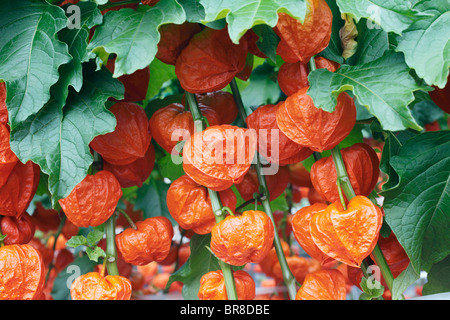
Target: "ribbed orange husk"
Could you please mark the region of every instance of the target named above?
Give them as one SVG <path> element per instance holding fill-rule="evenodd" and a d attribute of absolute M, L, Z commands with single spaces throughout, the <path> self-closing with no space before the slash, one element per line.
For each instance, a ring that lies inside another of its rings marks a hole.
<path fill-rule="evenodd" d="M 222 89 L 240 72 L 244 69 L 248 51 L 246 38 L 242 37 L 239 44 L 234 44 L 231 40 L 228 34 L 227 28 L 216 30 L 209 28 L 205 28 L 204 30 L 194 35 L 187 46 L 183 49 L 177 60 L 175 67 L 175 72 L 183 89 L 192 93 L 201 93 L 210 92 Z"/>
<path fill-rule="evenodd" d="M 162 25 L 159 30 L 161 37 L 160 41 L 158 43 L 158 50 L 156 54 L 156 58 L 167 64 L 174 65 L 176 64 L 176 61 L 181 52 L 188 44 L 191 39 L 194 35 L 202 30 L 201 26 L 196 23 L 192 23 L 186 22 L 182 24 L 170 24 Z"/>
<path fill-rule="evenodd" d="M 183 149 L 183 169 L 187 175 L 199 184 L 209 188 L 215 191 L 221 191 L 229 188 L 234 184 L 240 183 L 251 166 L 256 149 L 256 136 L 254 131 L 247 129 L 229 125 L 222 125 L 218 126 L 212 126 L 191 136 L 186 142 Z"/>
<path fill-rule="evenodd" d="M 324 50 L 328 45 L 330 40 L 332 28 L 332 20 L 333 18 L 331 10 L 325 0 L 307 0 L 307 11 L 303 24 L 286 13 L 278 13 L 279 19 L 274 30 L 281 39 L 279 46 L 284 46 L 288 48 L 277 50 L 284 61 L 294 62 L 299 61 L 306 63 L 310 60 L 310 58 Z M 290 53 L 287 56 L 282 53 L 287 51 Z M 295 61 L 292 60 L 295 56 Z"/>
<path fill-rule="evenodd" d="M 357 195 L 369 196 L 369 195 L 375 187 L 378 181 L 380 172 L 379 165 L 380 162 L 376 152 L 372 147 L 364 143 L 358 143 L 341 150 L 342 157 L 352 186 Z M 334 202 L 339 200 L 339 194 L 336 182 L 337 176 L 335 165 L 332 157 L 328 156 L 320 159 L 312 165 L 310 174 L 312 183 L 316 191 L 325 199 L 330 202 Z"/>
<path fill-rule="evenodd" d="M 113 214 L 116 209 L 117 204 L 122 195 L 122 191 L 119 183 L 113 174 L 106 170 L 102 170 L 93 175 L 87 175 L 72 191 L 66 198 L 59 200 L 61 207 L 69 220 L 76 226 L 81 227 L 97 226 L 105 222 Z"/>
<path fill-rule="evenodd" d="M 266 175 L 265 177 L 267 186 L 270 196 L 270 201 L 271 201 L 279 197 L 286 189 L 288 185 L 289 181 L 288 171 L 286 167 L 279 167 L 278 172 L 272 175 Z M 255 168 L 251 167 L 240 184 L 235 184 L 235 186 L 242 198 L 246 201 L 252 199 L 254 194 L 260 192 L 259 187 L 259 180 Z"/>
<path fill-rule="evenodd" d="M 141 187 L 143 183 L 147 180 L 151 173 L 154 167 L 155 161 L 155 151 L 154 146 L 150 144 L 146 153 L 144 157 L 140 158 L 129 164 L 125 165 L 117 165 L 111 164 L 106 161 L 103 162 L 103 166 L 104 170 L 111 172 L 116 177 L 120 184 L 122 188 L 126 188 L 134 186 Z"/>
<path fill-rule="evenodd" d="M 320 211 L 313 215 L 310 225 L 311 236 L 314 242 L 323 253 L 345 264 L 356 267 L 360 267 L 361 262 L 371 253 L 377 242 L 383 218 L 382 210 L 374 204 L 365 196 L 356 196 L 351 199 L 347 206 L 347 210 L 344 210 L 340 202 L 338 201 L 330 205 L 324 210 Z"/>
<path fill-rule="evenodd" d="M 279 263 L 277 252 L 275 247 L 273 246 L 269 251 L 268 253 L 260 263 L 259 261 L 259 265 L 263 273 L 268 277 L 274 278 L 275 276 L 274 269 L 278 262 Z M 282 250 L 284 254 L 286 257 L 290 255 L 290 247 L 288 243 L 281 239 L 280 241 L 281 243 Z"/>
<path fill-rule="evenodd" d="M 243 212 L 241 216 L 228 216 L 213 227 L 211 233 L 211 243 L 210 247 L 212 252 L 221 260 L 229 264 L 239 266 L 252 262 L 257 263 L 261 262 L 266 256 L 273 246 L 274 232 L 274 227 L 269 217 L 262 211 L 249 210 Z"/>
<path fill-rule="evenodd" d="M 117 275 L 116 276 L 108 275 L 104 277 L 97 272 L 90 272 L 76 278 L 72 284 L 70 290 L 72 300 L 130 300 L 132 291 L 131 282 L 125 277 Z"/>
<path fill-rule="evenodd" d="M 202 94 L 196 94 L 196 97 L 199 104 L 199 107 L 203 115 L 205 109 L 204 106 L 210 107 L 215 110 L 220 120 L 220 124 L 231 124 L 236 118 L 238 114 L 238 108 L 235 102 L 234 98 L 232 94 L 228 92 L 219 90 L 219 91 L 210 92 Z M 211 126 L 215 124 L 210 123 Z"/>
<path fill-rule="evenodd" d="M 180 141 L 188 139 L 195 132 L 194 127 L 194 123 L 191 112 L 186 110 L 182 104 L 174 103 L 160 109 L 153 114 L 149 122 L 151 134 L 153 138 L 163 149 L 172 154 L 177 143 Z M 219 117 L 215 111 L 211 108 L 204 106 L 201 109 L 202 115 L 206 117 L 210 126 L 218 125 L 220 121 Z M 177 151 L 176 154 L 180 154 Z"/>
<path fill-rule="evenodd" d="M 309 148 L 314 151 L 321 152 L 331 149 L 341 142 L 351 131 L 356 121 L 356 108 L 353 100 L 347 93 L 343 92 L 337 97 L 337 104 L 334 111 L 330 113 L 316 107 L 311 97 L 306 93 L 309 87 L 305 87 L 294 94 L 288 97 L 284 103 L 280 105 L 276 115 L 276 120 L 279 128 L 290 139 L 299 144 Z"/>
<path fill-rule="evenodd" d="M 2 217 L 0 221 L 0 227 L 2 235 L 6 235 L 6 237 L 3 241 L 5 245 L 20 244 L 26 244 L 31 241 L 34 236 L 35 232 L 35 226 L 33 221 L 30 215 L 25 211 L 19 218 L 7 216 Z"/>
<path fill-rule="evenodd" d="M 172 224 L 168 218 L 161 216 L 156 216 L 135 223 L 137 228 L 136 230 L 132 228 L 128 228 L 116 236 L 116 241 L 117 249 L 121 258 L 126 262 L 135 265 L 143 266 L 153 261 L 159 262 L 164 260 L 168 255 L 170 250 L 172 239 L 174 234 Z"/>
<path fill-rule="evenodd" d="M 5 122 L 5 124 L 0 121 L 0 187 L 2 187 L 6 182 L 11 172 L 14 168 L 16 164 L 19 160 L 10 147 L 10 132 L 9 127 Z"/>
<path fill-rule="evenodd" d="M 333 260 L 332 258 L 320 250 L 315 243 L 311 235 L 310 224 L 312 218 L 314 214 L 324 211 L 328 206 L 324 203 L 315 203 L 315 204 L 301 208 L 294 215 L 292 219 L 292 223 L 293 233 L 295 238 L 304 251 L 309 255 L 320 262 L 322 265 Z"/>
<path fill-rule="evenodd" d="M 340 271 L 333 269 L 323 269 L 306 275 L 304 282 L 296 294 L 296 300 L 346 300 L 346 280 L 344 276 Z"/>
<path fill-rule="evenodd" d="M 308 76 L 309 72 L 307 63 L 298 62 L 292 63 L 284 63 L 280 68 L 278 74 L 278 83 L 282 91 L 288 96 L 294 94 L 299 90 L 305 87 L 309 86 Z M 317 69 L 324 68 L 328 69 L 330 72 L 334 72 L 338 69 L 340 65 L 333 61 L 327 59 L 323 57 L 314 57 L 315 63 Z"/>
<path fill-rule="evenodd" d="M 291 164 L 287 166 L 289 174 L 289 182 L 294 185 L 301 187 L 311 188 L 312 184 L 311 180 L 310 173 L 305 167 L 302 162 L 296 162 L 298 163 Z"/>
<path fill-rule="evenodd" d="M 203 275 L 200 280 L 200 288 L 198 294 L 199 300 L 228 300 L 223 273 L 220 269 L 217 271 L 211 271 Z M 242 270 L 233 271 L 233 274 L 238 300 L 253 300 L 255 297 L 256 287 L 253 278 L 246 272 Z"/>
<path fill-rule="evenodd" d="M 31 161 L 29 161 L 24 164 L 18 160 L 14 167 L 10 173 L 6 181 L 0 189 L 0 214 L 6 216 L 14 216 L 18 218 L 25 212 L 32 200 L 38 187 L 40 178 L 40 170 L 39 166 Z"/>
<path fill-rule="evenodd" d="M 247 127 L 255 130 L 258 138 L 258 151 L 271 162 L 281 165 L 285 165 L 299 162 L 304 160 L 310 156 L 313 152 L 313 151 L 295 142 L 287 137 L 279 128 L 277 124 L 276 117 L 278 109 L 283 102 L 281 102 L 276 105 L 271 104 L 258 107 L 258 108 L 246 118 Z"/>
<path fill-rule="evenodd" d="M 102 156 L 104 160 L 116 165 L 123 165 L 131 163 L 139 158 L 144 157 L 151 140 L 147 115 L 142 107 L 136 104 L 129 102 L 117 102 L 109 110 L 113 113 L 117 120 L 117 124 L 113 132 L 95 137 L 89 145 Z"/>
<path fill-rule="evenodd" d="M 12 245 L 6 245 L 0 248 L 0 300 L 36 300 L 40 299 L 44 289 L 45 279 L 45 267 L 43 259 L 39 251 L 30 245 L 26 244 L 19 245 L 16 244 Z"/>
<path fill-rule="evenodd" d="M 212 228 L 216 222 L 209 195 L 208 190 L 204 187 L 198 184 L 187 175 L 183 175 L 171 183 L 167 193 L 167 204 L 169 212 L 174 219 L 178 223 L 180 227 L 186 230 L 192 230 L 198 234 L 205 234 L 210 233 Z M 230 188 L 219 192 L 219 195 L 222 205 L 228 207 L 234 212 L 236 207 L 237 200 L 234 193 Z"/>

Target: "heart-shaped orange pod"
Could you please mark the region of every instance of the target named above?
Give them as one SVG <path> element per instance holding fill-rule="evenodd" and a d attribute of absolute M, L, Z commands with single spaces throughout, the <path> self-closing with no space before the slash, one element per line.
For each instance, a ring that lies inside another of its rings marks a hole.
<path fill-rule="evenodd" d="M 292 219 L 292 223 L 293 233 L 295 238 L 304 251 L 313 258 L 319 261 L 322 265 L 329 262 L 333 260 L 330 256 L 327 255 L 319 249 L 315 243 L 311 235 L 310 224 L 312 218 L 315 213 L 324 211 L 328 206 L 324 203 L 315 203 L 315 204 L 301 208 L 294 215 Z"/>
<path fill-rule="evenodd" d="M 306 63 L 315 55 L 324 50 L 328 45 L 330 40 L 332 28 L 332 20 L 333 18 L 331 10 L 325 0 L 307 0 L 307 12 L 303 24 L 299 21 L 285 13 L 278 13 L 279 18 L 276 26 L 274 29 L 277 34 L 282 40 L 284 45 L 288 46 L 299 62 Z"/>
<path fill-rule="evenodd" d="M 220 124 L 231 124 L 236 118 L 238 114 L 238 108 L 235 102 L 234 98 L 232 94 L 228 92 L 219 90 L 219 91 L 210 92 L 202 94 L 196 94 L 196 97 L 199 104 L 200 110 L 203 115 L 203 105 L 207 106 L 215 110 L 220 120 Z"/>
<path fill-rule="evenodd" d="M 277 198 L 284 192 L 287 187 L 289 180 L 288 172 L 286 167 L 279 167 L 278 172 L 272 175 L 266 175 L 265 177 L 267 186 L 270 196 L 270 201 L 271 201 Z M 243 200 L 247 201 L 253 198 L 254 193 L 260 193 L 259 186 L 260 186 L 258 177 L 255 168 L 251 167 L 240 183 L 235 185 L 236 188 L 243 199 Z"/>
<path fill-rule="evenodd" d="M 189 43 L 182 51 L 177 60 L 175 68 L 175 72 L 183 89 L 192 93 L 202 93 L 215 91 L 224 88 L 238 73 L 242 71 L 245 65 L 248 51 L 246 38 L 242 37 L 239 44 L 234 44 L 231 40 L 228 33 L 227 28 L 216 30 L 210 28 L 206 28 L 193 36 Z"/>
<path fill-rule="evenodd" d="M 324 210 L 319 211 L 312 216 L 310 224 L 310 228 L 312 239 L 319 249 L 327 255 L 341 262 L 354 267 L 359 267 L 361 263 L 372 251 L 376 244 L 378 239 L 383 217 L 381 209 L 374 204 L 366 196 L 356 196 L 351 199 L 347 206 L 347 210 L 344 210 L 340 202 L 338 201 L 330 205 Z"/>
<path fill-rule="evenodd" d="M 1 218 L 0 225 L 2 235 L 6 235 L 6 237 L 3 241 L 5 245 L 18 244 L 26 244 L 31 241 L 34 236 L 35 232 L 35 226 L 33 221 L 30 215 L 25 211 L 19 218 L 7 216 Z"/>
<path fill-rule="evenodd" d="M 26 244 L 16 245 L 7 245 L 0 247 L 0 300 L 36 300 L 40 298 L 44 289 L 45 281 L 45 267 L 43 259 L 39 251 L 30 245 Z"/>
<path fill-rule="evenodd" d="M 279 262 L 278 257 L 276 250 L 277 249 L 273 246 L 269 251 L 267 255 L 263 258 L 263 260 L 259 262 L 258 266 L 260 267 L 262 272 L 268 277 L 274 278 L 275 277 L 274 268 Z M 284 254 L 286 257 L 290 255 L 290 247 L 288 243 L 281 239 L 280 239 L 282 250 Z"/>
<path fill-rule="evenodd" d="M 113 132 L 95 137 L 89 145 L 102 156 L 104 160 L 112 164 L 119 165 L 123 165 L 131 163 L 144 156 L 149 146 L 151 140 L 151 136 L 149 130 L 149 125 L 147 116 L 143 108 L 136 104 L 128 102 L 117 102 L 108 110 L 113 113 L 117 120 L 117 124 Z"/>
<path fill-rule="evenodd" d="M 151 117 L 149 122 L 152 138 L 165 150 L 169 153 L 175 152 L 174 149 L 177 143 L 180 141 L 188 139 L 194 132 L 194 123 L 191 112 L 185 108 L 182 104 L 177 103 L 173 103 L 156 111 Z M 206 117 L 211 126 L 220 124 L 220 119 L 216 112 L 211 108 L 204 106 L 201 109 L 202 115 Z"/>
<path fill-rule="evenodd" d="M 116 245 L 121 258 L 126 262 L 135 265 L 145 265 L 153 261 L 159 262 L 164 260 L 169 253 L 173 236 L 173 227 L 170 221 L 166 217 L 158 216 L 145 219 L 146 220 L 136 222 L 136 229 L 130 228 L 125 229 L 122 233 L 116 235 Z"/>
<path fill-rule="evenodd" d="M 356 121 L 356 108 L 353 100 L 347 93 L 343 92 L 337 97 L 337 104 L 334 111 L 330 113 L 316 107 L 311 97 L 306 94 L 309 87 L 305 87 L 294 94 L 288 97 L 284 103 L 280 105 L 276 115 L 276 121 L 281 131 L 290 139 L 299 144 L 309 148 L 314 151 L 320 152 L 331 149 L 341 142 L 351 131 Z"/>
<path fill-rule="evenodd" d="M 298 163 L 288 165 L 289 181 L 290 183 L 296 186 L 301 187 L 311 188 L 312 184 L 311 180 L 310 173 L 305 167 L 302 162 L 296 162 Z"/>
<path fill-rule="evenodd" d="M 247 127 L 255 130 L 258 138 L 258 151 L 271 162 L 281 165 L 286 165 L 302 161 L 309 157 L 314 152 L 310 149 L 298 144 L 287 137 L 278 127 L 276 117 L 278 109 L 283 102 L 276 105 L 265 105 L 259 107 L 246 118 Z"/>
<path fill-rule="evenodd" d="M 306 275 L 304 282 L 296 294 L 296 300 L 346 300 L 346 280 L 344 276 L 340 271 L 333 269 L 324 269 Z"/>
<path fill-rule="evenodd" d="M 10 133 L 8 125 L 4 124 L 0 121 L 0 187 L 4 185 L 8 179 L 9 175 L 18 161 L 18 159 L 11 149 L 10 146 Z"/>
<path fill-rule="evenodd" d="M 285 63 L 279 68 L 278 77 L 278 83 L 282 91 L 288 96 L 295 94 L 299 90 L 305 87 L 309 86 L 308 76 L 309 72 L 308 65 L 299 61 L 294 63 Z M 322 57 L 315 57 L 315 63 L 317 69 L 324 68 L 328 69 L 330 72 L 334 72 L 338 69 L 340 65 L 335 62 Z"/>
<path fill-rule="evenodd" d="M 286 261 L 288 265 L 289 269 L 292 273 L 296 281 L 301 284 L 304 282 L 306 275 L 319 269 L 321 265 L 316 262 L 312 264 L 312 259 L 293 255 L 291 256 L 286 256 Z M 275 279 L 282 281 L 283 280 L 282 269 L 278 260 L 273 267 L 273 271 Z"/>
<path fill-rule="evenodd" d="M 192 230 L 198 234 L 205 234 L 209 233 L 216 222 L 208 192 L 206 188 L 198 184 L 187 175 L 183 175 L 171 183 L 167 193 L 167 203 L 168 209 L 172 217 L 176 220 L 180 227 L 186 230 Z M 235 194 L 230 188 L 219 192 L 219 195 L 222 205 L 228 207 L 234 212 L 237 201 Z"/>
<path fill-rule="evenodd" d="M 269 217 L 264 212 L 256 210 L 249 210 L 243 212 L 241 216 L 228 216 L 213 227 L 211 233 L 211 242 L 210 249 L 217 257 L 226 263 L 233 265 L 240 266 L 251 262 L 258 263 L 263 260 L 273 246 L 274 234 L 274 227 Z"/>
<path fill-rule="evenodd" d="M 131 74 L 126 74 L 122 76 L 118 77 L 118 79 L 124 86 L 124 98 L 119 101 L 131 102 L 135 102 L 145 100 L 147 92 L 150 79 L 150 71 L 149 67 L 145 67 L 147 68 L 140 69 Z M 106 66 L 110 72 L 114 73 L 115 65 L 115 58 L 108 60 Z M 113 99 L 114 101 L 118 100 Z"/>
<path fill-rule="evenodd" d="M 95 227 L 105 222 L 115 212 L 117 204 L 122 195 L 122 191 L 119 183 L 113 174 L 106 170 L 102 170 L 92 175 L 88 175 L 78 184 L 75 187 L 67 197 L 58 201 L 61 207 L 69 220 L 78 227 Z"/>
<path fill-rule="evenodd" d="M 7 124 L 8 120 L 8 112 L 6 104 L 6 87 L 5 83 L 0 83 L 0 123 L 3 124 Z"/>
<path fill-rule="evenodd" d="M 363 143 L 357 143 L 350 147 L 341 150 L 342 157 L 352 186 L 356 194 L 366 196 L 370 194 L 377 184 L 380 172 L 379 165 L 379 159 L 374 149 L 367 144 Z M 336 182 L 337 176 L 335 165 L 332 156 L 322 158 L 314 163 L 311 168 L 311 180 L 315 190 L 320 194 L 320 196 L 330 202 L 334 202 L 339 200 L 339 194 Z"/>
<path fill-rule="evenodd" d="M 53 209 L 48 209 L 43 206 L 42 202 L 36 202 L 35 205 L 35 209 L 31 217 L 32 221 L 36 228 L 44 233 L 51 231 L 56 231 L 61 223 L 61 219 L 57 210 Z"/>
<path fill-rule="evenodd" d="M 156 54 L 156 58 L 165 63 L 171 65 L 175 65 L 177 59 L 181 52 L 188 44 L 191 39 L 194 35 L 202 30 L 199 24 L 186 22 L 182 24 L 169 24 L 163 25 L 159 28 L 159 32 L 161 36 L 161 38 L 157 46 L 158 50 Z"/>
<path fill-rule="evenodd" d="M 76 278 L 70 288 L 70 292 L 72 300 L 130 300 L 132 291 L 131 282 L 125 277 L 117 275 L 111 275 L 103 276 L 97 272 L 90 272 Z"/>
<path fill-rule="evenodd" d="M 141 187 L 150 175 L 154 167 L 155 161 L 155 150 L 152 144 L 150 144 L 144 157 L 140 158 L 129 164 L 125 165 L 117 165 L 111 164 L 106 161 L 103 162 L 103 166 L 104 170 L 111 172 L 116 177 L 120 184 L 122 188 L 126 188 L 130 187 L 135 186 Z"/>
<path fill-rule="evenodd" d="M 234 184 L 240 183 L 250 168 L 256 149 L 256 136 L 254 131 L 247 129 L 229 125 L 222 125 L 218 126 L 211 126 L 200 132 L 197 132 L 188 139 L 185 144 L 183 150 L 183 168 L 186 174 L 199 184 L 209 188 L 215 191 L 221 191 L 229 188 Z"/>
<path fill-rule="evenodd" d="M 445 87 L 443 89 L 433 86 L 434 90 L 429 92 L 430 98 L 445 112 L 450 114 L 450 74 L 447 79 L 447 83 Z"/>
<path fill-rule="evenodd" d="M 40 171 L 39 166 L 30 161 L 24 164 L 22 162 L 18 161 L 9 175 L 4 185 L 0 189 L 0 213 L 5 216 L 14 216 L 18 218 L 26 211 L 36 192 L 40 178 Z"/>
<path fill-rule="evenodd" d="M 211 271 L 203 275 L 200 280 L 200 288 L 198 294 L 199 300 L 228 300 L 223 273 L 220 269 L 216 271 Z M 252 277 L 246 272 L 242 270 L 233 271 L 233 276 L 238 300 L 252 300 L 255 298 L 256 290 L 256 286 Z"/>

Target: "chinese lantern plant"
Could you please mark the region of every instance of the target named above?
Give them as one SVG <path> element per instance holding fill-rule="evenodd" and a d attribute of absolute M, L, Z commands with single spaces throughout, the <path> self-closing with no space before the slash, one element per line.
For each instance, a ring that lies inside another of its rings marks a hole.
<path fill-rule="evenodd" d="M 366 299 L 403 299 L 403 292 L 425 272 L 428 276 L 422 294 L 450 293 L 443 271 L 449 268 L 450 176 L 448 11 L 448 1 L 410 1 L 358 2 L 358 7 L 346 0 L 250 1 L 199 1 L 147 0 L 143 1 L 3 0 L 0 4 L 0 156 L 0 295 L 5 299 L 130 299 L 133 294 L 160 292 L 165 284 L 167 293 L 174 284 L 186 299 L 253 299 L 259 283 L 245 268 L 252 262 L 286 288 L 285 299 L 345 299 L 349 282 L 336 264 L 344 265 Z M 188 244 L 190 255 L 182 264 L 174 264 L 174 247 Z M 68 262 L 84 271 L 68 288 L 69 273 L 63 271 Z M 371 266 L 380 271 L 380 289 L 370 290 Z M 306 260 L 294 251 L 294 240 L 316 263 L 307 270 Z M 157 282 L 148 281 L 155 264 L 165 268 Z M 142 271 L 140 280 L 132 277 L 132 271 Z M 182 230 L 182 240 L 176 238 L 176 229 Z M 143 285 L 145 268 L 149 286 Z"/>

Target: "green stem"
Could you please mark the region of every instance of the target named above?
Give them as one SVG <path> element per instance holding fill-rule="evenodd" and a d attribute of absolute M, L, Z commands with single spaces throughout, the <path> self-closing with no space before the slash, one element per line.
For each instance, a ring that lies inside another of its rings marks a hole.
<path fill-rule="evenodd" d="M 106 245 L 106 255 L 105 259 L 107 259 L 106 265 L 109 275 L 119 275 L 117 264 L 117 253 L 116 249 L 115 240 L 116 214 L 113 214 L 105 223 Z"/>
<path fill-rule="evenodd" d="M 136 4 L 140 3 L 140 0 L 124 0 L 126 1 L 116 2 L 110 2 L 104 5 L 99 6 L 100 11 L 104 11 L 104 10 L 119 6 L 131 4 Z"/>
<path fill-rule="evenodd" d="M 54 241 L 52 249 L 53 252 L 55 252 L 57 241 L 61 233 L 63 228 L 66 221 L 66 217 L 64 214 L 63 216 L 56 232 L 54 235 Z M 46 276 L 46 281 L 47 283 L 51 271 L 54 266 L 53 261 L 49 264 L 48 270 Z"/>
<path fill-rule="evenodd" d="M 231 266 L 218 259 L 224 278 L 227 294 L 228 300 L 238 300 L 237 293 L 233 272 Z M 202 131 L 204 127 L 203 121 L 204 119 L 199 108 L 195 95 L 189 92 L 186 92 L 186 99 L 189 105 L 194 122 L 196 132 Z M 208 191 L 213 211 L 215 215 L 216 223 L 217 223 L 223 220 L 225 216 L 222 204 L 220 200 L 218 192 L 212 190 L 208 188 Z"/>
<path fill-rule="evenodd" d="M 282 246 L 281 241 L 277 232 L 275 232 L 274 241 L 274 245 L 281 269 L 284 283 L 286 286 L 291 300 L 294 300 L 297 292 L 296 281 L 289 268 Z M 265 178 L 262 172 L 262 167 L 259 154 L 257 151 L 256 156 L 257 160 L 255 166 L 260 185 L 260 189 L 264 192 L 260 200 L 263 206 L 265 212 L 271 220 L 275 229 L 276 224 L 274 219 L 272 210 L 270 204 L 270 196 Z M 240 116 L 244 123 L 247 116 L 235 79 L 233 79 L 230 84 L 231 89 L 237 106 L 239 111 Z"/>
<path fill-rule="evenodd" d="M 337 174 L 337 178 L 347 199 L 351 199 L 356 196 L 348 176 L 342 156 L 338 146 L 335 146 L 331 151 Z M 375 262 L 380 269 L 382 275 L 389 289 L 392 293 L 392 287 L 394 278 L 385 258 L 378 244 L 377 244 L 372 252 Z"/>
<path fill-rule="evenodd" d="M 131 227 L 135 230 L 137 230 L 137 227 L 134 222 L 124 210 L 119 208 L 116 208 L 116 212 L 117 211 L 123 215 Z"/>
<path fill-rule="evenodd" d="M 315 70 L 316 70 L 315 57 L 314 55 L 309 61 L 309 71 L 311 72 Z"/>

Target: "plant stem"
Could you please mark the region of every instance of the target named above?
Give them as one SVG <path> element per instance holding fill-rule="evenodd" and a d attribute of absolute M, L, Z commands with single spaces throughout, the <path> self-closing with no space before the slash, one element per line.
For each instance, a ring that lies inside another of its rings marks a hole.
<path fill-rule="evenodd" d="M 233 272 L 231 266 L 218 259 L 224 278 L 227 294 L 228 300 L 238 300 L 237 293 L 234 278 Z M 196 132 L 202 131 L 204 127 L 203 120 L 204 119 L 199 108 L 195 95 L 189 92 L 186 92 L 186 99 L 189 105 L 194 122 Z M 217 192 L 212 190 L 208 188 L 208 191 L 213 211 L 215 215 L 216 223 L 218 223 L 224 219 L 224 213 L 223 207 Z"/>
<path fill-rule="evenodd" d="M 66 217 L 64 214 L 63 216 L 56 232 L 54 235 L 54 241 L 52 249 L 53 252 L 55 252 L 57 241 L 62 231 L 62 229 L 66 221 Z M 48 270 L 46 276 L 46 282 L 47 282 L 51 271 L 54 266 L 53 261 L 49 264 Z"/>
<path fill-rule="evenodd" d="M 281 243 L 278 232 L 275 232 L 274 239 L 274 245 L 280 265 L 282 271 L 283 281 L 287 288 L 291 300 L 294 300 L 297 292 L 296 281 L 289 268 Z M 256 162 L 255 167 L 260 185 L 263 195 L 260 200 L 263 206 L 265 212 L 271 220 L 275 229 L 276 224 L 274 219 L 272 210 L 270 204 L 270 196 L 265 177 L 262 173 L 262 167 L 258 151 L 256 154 Z M 240 116 L 244 123 L 247 116 L 235 79 L 233 79 L 230 84 L 231 89 L 236 103 L 237 104 Z"/>
<path fill-rule="evenodd" d="M 315 57 L 314 55 L 309 61 L 309 72 L 311 72 L 315 70 L 316 70 Z"/>
<path fill-rule="evenodd" d="M 106 245 L 106 255 L 105 259 L 107 259 L 106 265 L 109 275 L 119 275 L 117 264 L 117 253 L 116 249 L 115 240 L 116 214 L 113 214 L 105 223 Z"/>
<path fill-rule="evenodd" d="M 351 199 L 356 196 L 348 176 L 342 156 L 338 146 L 335 146 L 331 151 L 332 157 L 336 168 L 337 176 L 337 180 L 342 188 L 347 199 Z M 375 262 L 380 269 L 383 277 L 386 282 L 388 288 L 392 293 L 392 287 L 394 278 L 385 258 L 378 244 L 377 244 L 372 252 L 373 257 L 374 255 Z"/>
<path fill-rule="evenodd" d="M 137 230 L 137 227 L 134 222 L 124 210 L 119 208 L 116 208 L 116 212 L 117 211 L 122 214 L 130 225 L 134 230 Z"/>

